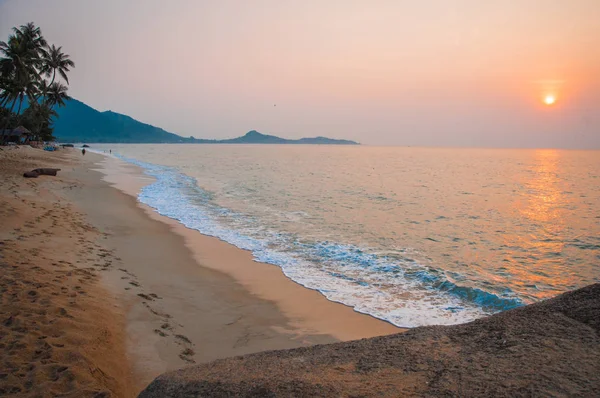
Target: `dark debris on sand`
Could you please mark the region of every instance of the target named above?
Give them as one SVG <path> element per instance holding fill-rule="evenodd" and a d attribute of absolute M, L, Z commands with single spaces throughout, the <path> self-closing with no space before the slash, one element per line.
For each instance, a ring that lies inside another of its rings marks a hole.
<path fill-rule="evenodd" d="M 546 396 L 600 397 L 600 284 L 595 284 L 539 303 L 512 310 L 462 325 L 420 327 L 401 334 L 326 345 L 260 353 L 220 360 L 167 373 L 158 377 L 140 394 L 140 398 L 170 397 L 282 397 L 451 396 L 519 397 Z"/>

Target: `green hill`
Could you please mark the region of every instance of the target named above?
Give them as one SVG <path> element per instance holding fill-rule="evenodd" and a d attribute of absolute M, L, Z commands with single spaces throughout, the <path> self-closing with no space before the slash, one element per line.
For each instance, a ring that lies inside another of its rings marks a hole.
<path fill-rule="evenodd" d="M 323 137 L 307 138 L 296 140 L 291 140 L 269 135 L 262 134 L 253 130 L 241 137 L 232 139 L 218 140 L 187 138 L 168 132 L 160 128 L 140 122 L 128 116 L 110 111 L 100 112 L 80 101 L 72 99 L 66 102 L 66 106 L 57 109 L 59 117 L 54 122 L 54 136 L 61 142 L 110 143 L 186 143 L 209 144 L 310 144 L 333 145 L 358 145 L 355 141 L 331 139 Z"/>
<path fill-rule="evenodd" d="M 100 112 L 77 100 L 73 99 L 68 101 L 65 107 L 57 109 L 59 116 L 54 122 L 54 136 L 61 142 L 123 143 L 175 143 L 190 142 L 190 140 L 156 127 L 142 123 L 128 116 L 109 111 Z"/>

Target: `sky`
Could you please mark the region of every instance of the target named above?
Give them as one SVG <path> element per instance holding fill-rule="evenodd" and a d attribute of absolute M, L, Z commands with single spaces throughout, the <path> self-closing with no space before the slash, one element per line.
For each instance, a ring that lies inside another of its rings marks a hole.
<path fill-rule="evenodd" d="M 322 136 L 351 139 L 370 145 L 520 147 L 600 149 L 600 0 L 591 0 L 257 0 L 169 0 L 0 0 L 0 40 L 6 40 L 12 27 L 32 21 L 38 25 L 49 42 L 62 46 L 77 65 L 70 75 L 70 95 L 99 110 L 112 110 L 181 135 L 202 138 L 232 138 L 253 129 L 288 138 Z M 545 105 L 544 98 L 552 96 L 556 102 Z"/>

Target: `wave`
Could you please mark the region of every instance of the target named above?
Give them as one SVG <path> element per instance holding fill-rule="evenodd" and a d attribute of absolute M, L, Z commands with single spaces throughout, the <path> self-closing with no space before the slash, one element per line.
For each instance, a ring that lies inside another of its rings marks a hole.
<path fill-rule="evenodd" d="M 521 306 L 523 302 L 509 289 L 499 292 L 490 292 L 474 287 L 460 285 L 442 271 L 420 264 L 402 251 L 379 253 L 371 249 L 330 241 L 314 242 L 299 236 L 272 230 L 254 218 L 219 206 L 215 201 L 214 194 L 199 187 L 195 179 L 180 172 L 174 168 L 148 163 L 117 155 L 121 159 L 144 169 L 145 173 L 155 178 L 155 182 L 144 187 L 138 196 L 139 201 L 153 208 L 160 214 L 179 221 L 188 228 L 197 230 L 203 234 L 213 236 L 241 248 L 252 252 L 255 260 L 279 266 L 287 277 L 306 287 L 320 292 L 330 300 L 350 306 L 359 312 L 371 315 L 402 327 L 411 327 L 434 324 L 454 324 L 469 321 L 485 315 Z"/>

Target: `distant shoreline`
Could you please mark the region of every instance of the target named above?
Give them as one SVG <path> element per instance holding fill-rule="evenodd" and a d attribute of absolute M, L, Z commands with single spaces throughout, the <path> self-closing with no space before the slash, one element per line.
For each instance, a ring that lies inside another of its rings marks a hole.
<path fill-rule="evenodd" d="M 289 139 L 261 133 L 255 130 L 248 131 L 245 135 L 236 138 L 226 139 L 209 139 L 183 136 L 169 132 L 161 128 L 144 123 L 129 116 L 110 111 L 101 112 L 80 101 L 72 99 L 65 101 L 65 106 L 57 109 L 58 115 L 54 120 L 54 135 L 59 142 L 112 143 L 151 143 L 155 144 L 172 143 L 221 144 L 300 144 L 333 145 L 361 145 L 353 140 L 328 138 L 320 136 L 296 139 Z"/>
<path fill-rule="evenodd" d="M 220 140 L 212 139 L 183 138 L 179 141 L 168 140 L 151 142 L 140 140 L 130 141 L 116 140 L 112 142 L 104 141 L 88 140 L 84 143 L 93 143 L 108 144 L 112 143 L 119 144 L 127 143 L 132 144 L 212 144 L 225 144 L 229 145 L 234 144 L 272 145 L 331 145 L 354 146 L 361 145 L 357 142 L 343 139 L 333 139 L 325 137 L 318 137 L 295 139 L 287 139 L 271 135 L 262 134 L 254 130 L 247 132 L 244 136 L 231 139 L 224 139 Z"/>
<path fill-rule="evenodd" d="M 62 145 L 69 144 L 78 145 L 89 144 L 87 145 L 96 144 L 106 145 L 111 144 L 120 144 L 143 145 L 179 145 L 183 144 L 190 145 L 262 145 L 266 146 L 271 145 L 296 145 L 319 146 L 364 146 L 358 143 L 354 144 L 329 144 L 290 142 L 292 143 L 267 143 L 249 142 L 245 143 L 231 142 L 130 142 L 86 141 L 83 142 L 79 141 L 57 141 Z"/>

